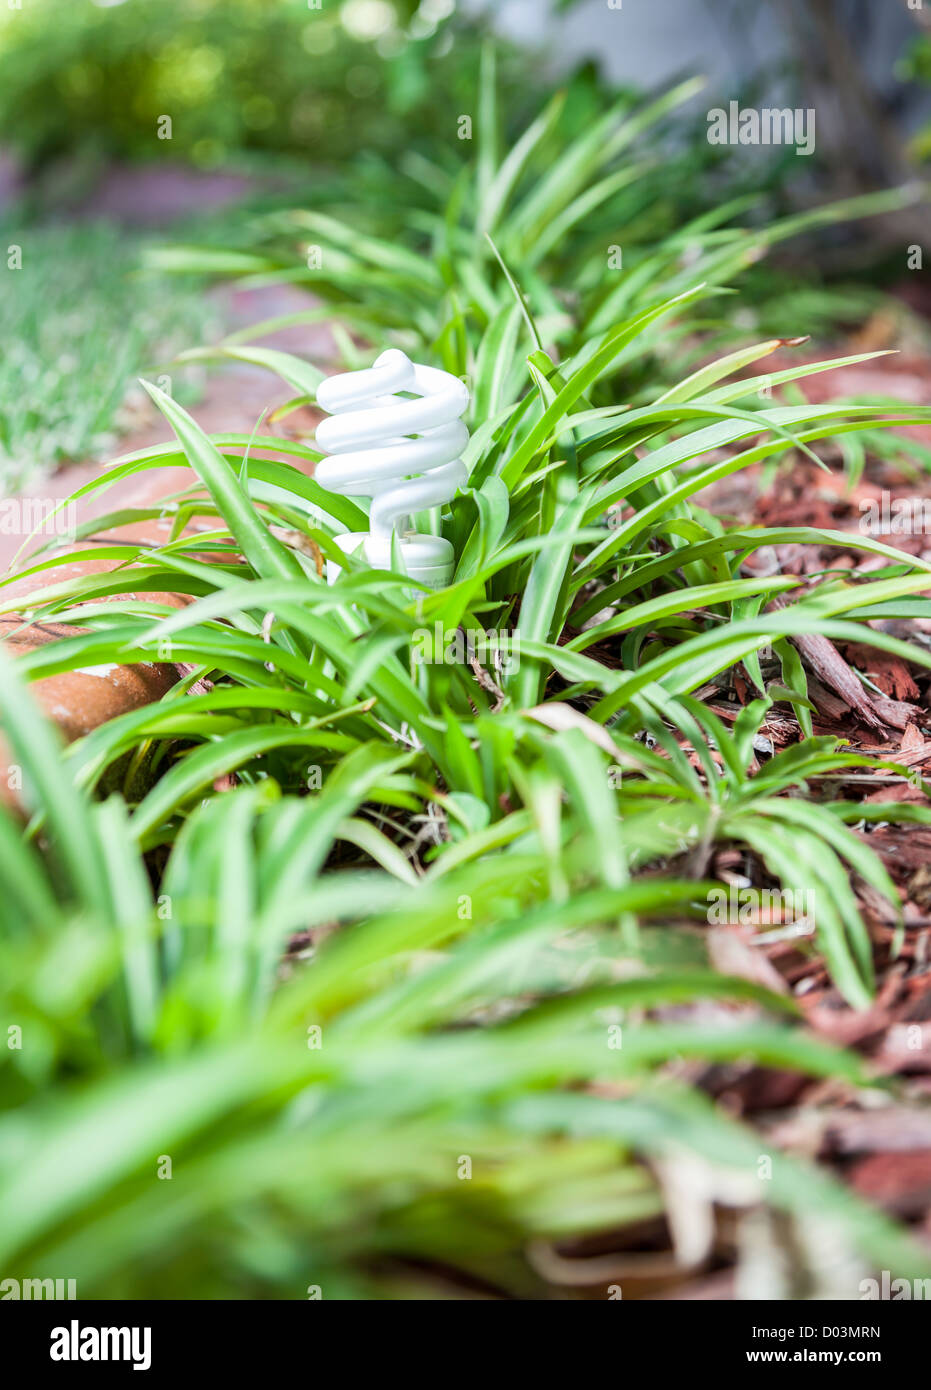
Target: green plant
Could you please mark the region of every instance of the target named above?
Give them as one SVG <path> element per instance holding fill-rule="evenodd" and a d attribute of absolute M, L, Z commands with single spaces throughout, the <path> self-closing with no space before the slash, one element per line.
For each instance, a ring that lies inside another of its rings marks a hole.
<path fill-rule="evenodd" d="M 391 161 L 353 161 L 344 176 L 315 186 L 312 208 L 274 209 L 247 227 L 235 246 L 171 245 L 152 251 L 147 263 L 160 271 L 240 276 L 246 284 L 293 282 L 311 290 L 323 306 L 252 325 L 217 348 L 191 350 L 190 359 L 230 356 L 253 361 L 251 344 L 274 329 L 324 317 L 338 325 L 338 346 L 350 365 L 359 358 L 349 334 L 436 356 L 450 371 L 477 360 L 477 334 L 493 328 L 483 341 L 510 376 L 496 385 L 490 402 L 479 397 L 479 412 L 515 391 L 523 368 L 514 348 L 527 325 L 534 342 L 568 356 L 590 348 L 611 325 L 657 307 L 699 283 L 706 287 L 697 314 L 678 314 L 674 338 L 667 325 L 653 353 L 642 352 L 653 336 L 647 324 L 635 346 L 618 348 L 613 372 L 595 380 L 595 404 L 611 403 L 620 372 L 626 399 L 641 400 L 666 373 L 673 343 L 677 370 L 744 340 L 731 297 L 734 282 L 755 271 L 754 288 L 741 311 L 759 329 L 786 322 L 785 291 L 789 285 L 815 328 L 826 329 L 878 300 L 860 289 L 763 274 L 758 264 L 778 245 L 824 228 L 908 206 L 921 196 L 918 188 L 895 189 L 786 215 L 766 217 L 768 180 L 723 185 L 714 177 L 717 156 L 680 113 L 704 82 L 692 78 L 647 101 L 626 94 L 603 104 L 579 130 L 572 89 L 555 93 L 529 124 L 508 140 L 512 122 L 500 113 L 494 49 L 486 47 L 477 81 L 475 128 L 469 141 L 437 140 Z"/>
<path fill-rule="evenodd" d="M 745 375 L 786 343 L 769 339 L 684 366 L 679 350 L 749 251 L 791 228 L 702 237 L 696 265 L 659 284 L 678 252 L 655 246 L 640 277 L 558 300 L 551 281 L 558 249 L 525 236 L 529 189 L 483 234 L 491 190 L 511 181 L 487 144 L 483 191 L 463 232 L 456 191 L 432 270 L 410 248 L 357 234 L 327 284 L 348 328 L 422 349 L 471 382 L 475 412 L 467 487 L 437 519 L 459 557 L 453 584 L 432 594 L 337 552 L 333 534 L 366 525 L 363 511 L 314 482 L 315 447 L 301 436 L 205 435 L 176 401 L 149 387 L 176 440 L 128 456 L 80 490 L 90 496 L 137 472 L 189 462 L 198 482 L 163 504 L 174 525 L 163 544 L 96 543 L 86 551 L 115 569 L 56 583 L 65 556 L 52 545 L 32 555 L 29 573 L 46 575 L 25 616 L 74 626 L 74 634 L 18 659 L 21 680 L 106 662 L 173 659 L 191 669 L 168 696 L 59 750 L 0 665 L 0 703 L 31 816 L 25 834 L 0 818 L 0 920 L 8 925 L 7 1008 L 46 1042 L 5 1060 L 10 1099 L 24 1107 L 0 1132 L 3 1257 L 20 1268 L 75 1268 L 93 1292 L 301 1296 L 309 1284 L 354 1297 L 405 1296 L 446 1279 L 494 1293 L 533 1297 L 541 1283 L 518 1253 L 529 1239 L 560 1240 L 660 1215 L 665 1166 L 685 1154 L 741 1181 L 740 1200 L 828 1218 L 865 1260 L 904 1273 L 926 1269 L 908 1237 L 817 1170 L 779 1157 L 764 1194 L 754 1173 L 760 1140 L 674 1076 L 679 1058 L 767 1065 L 870 1085 L 863 1063 L 767 1016 L 796 1006 L 705 968 L 703 931 L 716 846 L 741 846 L 757 881 L 816 892 L 818 950 L 854 1007 L 871 1000 L 873 959 L 852 883 L 862 878 L 896 918 L 898 895 L 878 857 L 847 828 L 853 818 L 931 820 L 920 806 L 803 799 L 816 780 L 879 763 L 812 734 L 806 670 L 792 639 L 802 634 L 871 645 L 928 668 L 931 656 L 871 622 L 928 615 L 929 564 L 865 536 L 856 543 L 882 563 L 868 578 L 754 573 L 757 550 L 789 542 L 850 551 L 852 536 L 815 527 L 726 527 L 695 500 L 711 484 L 757 464 L 930 419 L 927 407 L 785 402 L 780 393 L 832 361 Z M 222 352 L 275 370 L 301 400 L 313 400 L 321 369 L 279 350 L 227 342 Z M 739 666 L 753 696 L 729 730 L 697 697 L 703 686 Z M 757 734 L 774 702 L 798 720 L 799 743 L 767 759 Z M 547 194 L 570 240 L 581 186 L 570 160 Z M 424 635 L 487 634 L 459 660 L 431 662 Z M 705 998 L 733 1001 L 710 1028 L 687 1006 Z M 77 539 L 136 519 L 126 510 L 80 528 Z M 167 589 L 194 600 L 179 610 L 144 597 Z M 369 349 L 342 335 L 345 361 L 368 361 Z M 478 1185 L 459 1180 L 461 1158 L 473 1161 Z M 164 1188 L 153 1175 L 167 1157 L 176 1165 Z M 328 557 L 343 564 L 336 584 L 322 578 Z M 583 281 L 588 251 L 565 263 Z M 593 152 L 584 177 L 607 174 Z"/>
<path fill-rule="evenodd" d="M 146 848 L 175 835 L 177 811 L 221 775 L 272 776 L 288 791 L 304 782 L 308 746 L 327 776 L 346 753 L 372 738 L 419 753 L 420 796 L 442 808 L 444 819 L 503 843 L 525 831 L 533 792 L 522 763 L 540 735 L 533 711 L 574 706 L 602 746 L 623 748 L 643 733 L 661 738 L 681 780 L 651 763 L 645 792 L 675 801 L 689 796 L 713 808 L 724 792 L 706 758 L 706 782 L 686 771 L 657 719 L 695 731 L 695 712 L 683 698 L 739 660 L 763 695 L 757 649 L 772 642 L 782 659 L 782 692 L 809 731 L 804 671 L 787 639 L 802 632 L 872 644 L 927 667 L 931 656 L 856 619 L 924 611 L 928 566 L 872 539 L 860 544 L 887 561 L 874 579 L 857 585 L 832 576 L 782 611 L 765 611 L 766 601 L 799 586 L 794 577 L 746 574 L 743 562 L 760 546 L 788 540 L 849 547 L 849 535 L 807 528 L 725 530 L 688 500 L 716 480 L 796 446 L 877 427 L 881 406 L 752 406 L 759 379 L 716 384 L 775 344 L 761 344 L 710 365 L 644 407 L 589 408 L 588 393 L 645 326 L 699 295 L 697 290 L 615 327 L 559 369 L 539 348 L 530 353 L 519 399 L 505 399 L 469 444 L 470 486 L 452 505 L 445 526 L 460 558 L 452 586 L 411 599 L 406 581 L 351 564 L 332 588 L 320 578 L 323 556 L 338 557 L 332 530 L 365 526 L 362 512 L 271 454 L 313 461 L 314 450 L 300 441 L 243 436 L 208 439 L 178 405 L 150 386 L 180 443 L 143 451 L 84 486 L 85 495 L 139 470 L 190 461 L 206 491 L 175 499 L 172 537 L 164 546 L 94 545 L 93 555 L 122 562 L 115 571 L 47 586 L 31 597 L 32 610 L 86 630 L 22 659 L 32 678 L 91 663 L 167 655 L 224 678 L 214 693 L 131 713 L 104 726 L 69 753 L 82 781 L 94 781 L 124 753 L 169 730 L 203 744 L 168 768 L 133 812 L 135 835 Z M 492 631 L 492 648 L 518 636 L 520 665 L 434 664 L 421 661 L 424 631 Z M 867 999 L 871 975 L 853 902 L 821 930 L 840 983 L 855 1004 Z M 715 741 L 730 772 L 732 810 L 757 814 L 760 803 L 745 782 L 747 735 L 728 735 L 705 715 L 696 746 Z M 118 595 L 170 588 L 197 600 L 179 612 Z M 274 359 L 291 380 L 313 388 L 309 365 L 280 353 Z M 824 817 L 807 832 L 830 845 L 841 836 Z M 197 514 L 214 520 L 214 531 L 187 537 L 184 526 Z M 771 825 L 767 858 L 780 877 L 786 869 Z M 776 385 L 830 364 L 815 364 L 770 375 Z M 53 553 L 28 572 L 49 572 L 74 555 Z M 856 867 L 880 883 L 880 867 L 865 850 Z M 691 806 L 684 816 L 696 843 L 707 837 Z M 893 417 L 906 424 L 929 418 L 918 406 Z M 231 539 L 245 562 L 231 571 L 226 559 Z M 805 777 L 805 759 L 786 759 L 797 781 Z M 485 358 L 492 383 L 499 378 L 499 361 Z M 737 837 L 753 844 L 753 832 L 742 823 Z M 811 744 L 815 767 L 827 750 Z M 712 812 L 719 833 L 731 823 Z"/>
<path fill-rule="evenodd" d="M 347 755 L 317 796 L 281 796 L 269 780 L 209 800 L 188 817 L 153 891 L 121 798 L 94 803 L 60 769 L 60 749 L 3 662 L 0 697 L 28 796 L 43 818 L 43 854 L 0 814 L 0 1000 L 23 1041 L 3 1053 L 2 1094 L 19 1112 L 0 1119 L 0 1263 L 6 1275 L 67 1268 L 82 1297 L 305 1297 L 310 1286 L 330 1297 L 434 1296 L 443 1288 L 532 1297 L 546 1288 L 518 1252 L 527 1239 L 557 1240 L 661 1215 L 664 1181 L 641 1160 L 673 1164 L 687 1150 L 746 1204 L 768 1199 L 802 1219 L 815 1210 L 863 1260 L 904 1273 L 924 1271 L 925 1259 L 888 1221 L 801 1162 L 776 1156 L 771 1183 L 756 1177 L 759 1140 L 660 1069 L 669 1055 L 746 1060 L 865 1082 L 858 1060 L 765 1017 L 792 1014 L 794 1005 L 744 981 L 669 966 L 618 979 L 626 948 L 614 925 L 689 909 L 702 885 L 661 879 L 627 882 L 620 858 L 610 868 L 587 839 L 588 816 L 578 802 L 559 813 L 559 782 L 545 762 L 564 759 L 593 776 L 603 757 L 576 732 L 553 740 L 533 779 L 541 821 L 509 845 L 450 868 L 442 858 L 422 877 L 350 865 L 320 876 L 335 842 L 373 851 L 381 832 L 356 809 L 410 797 L 414 756 L 371 741 Z M 727 1026 L 650 1020 L 652 1010 L 701 998 L 731 1001 Z M 292 930 L 337 925 L 307 966 L 294 960 L 282 985 L 278 965 Z M 584 1080 L 598 1081 L 601 1095 L 563 1089 Z"/>

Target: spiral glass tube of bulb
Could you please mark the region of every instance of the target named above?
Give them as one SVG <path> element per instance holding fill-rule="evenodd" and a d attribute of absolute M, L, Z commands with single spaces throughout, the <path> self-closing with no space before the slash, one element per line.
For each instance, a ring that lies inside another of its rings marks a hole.
<path fill-rule="evenodd" d="M 468 477 L 460 456 L 470 436 L 461 419 L 469 403 L 469 393 L 463 382 L 448 372 L 413 362 L 400 350 L 390 349 L 382 353 L 372 367 L 327 378 L 318 388 L 317 403 L 330 415 L 317 426 L 316 443 L 329 456 L 318 463 L 315 475 L 321 486 L 344 495 L 370 499 L 370 532 L 336 537 L 344 551 L 362 545 L 366 559 L 377 568 L 393 569 L 393 546 L 397 537 L 404 573 L 428 587 L 437 589 L 451 581 L 456 561 L 451 544 L 442 537 L 412 531 L 411 515 L 449 502 Z"/>

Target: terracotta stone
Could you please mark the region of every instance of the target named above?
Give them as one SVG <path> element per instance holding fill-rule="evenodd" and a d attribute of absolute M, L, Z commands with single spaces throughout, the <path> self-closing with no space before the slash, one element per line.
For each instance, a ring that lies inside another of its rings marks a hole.
<path fill-rule="evenodd" d="M 57 724 L 68 741 L 81 737 L 116 715 L 160 699 L 178 680 L 178 670 L 173 664 L 143 662 L 131 665 L 106 664 L 87 667 L 37 680 L 30 688 L 37 701 Z M 52 624 L 37 624 L 24 629 L 19 618 L 2 618 L 0 622 L 0 637 L 8 654 L 23 655 L 75 632 L 71 626 Z"/>
<path fill-rule="evenodd" d="M 60 729 L 67 742 L 81 737 L 113 717 L 160 699 L 179 679 L 179 668 L 173 663 L 143 662 L 123 665 L 111 663 L 94 665 L 37 680 L 30 688 L 36 700 Z M 47 644 L 88 630 L 77 625 L 46 622 L 27 624 L 22 612 L 0 617 L 0 639 L 7 655 L 22 656 Z M 28 599 L 29 595 L 46 586 L 116 569 L 115 560 L 82 560 L 27 577 L 4 589 L 4 597 Z M 119 530 L 119 539 L 152 540 L 163 539 L 157 528 L 165 524 L 154 520 Z M 158 592 L 136 594 L 132 597 L 182 608 L 189 601 L 185 595 Z M 9 763 L 0 749 L 0 793 L 9 780 L 4 772 Z M 117 538 L 117 532 L 95 538 L 102 543 Z M 102 596 L 97 602 L 111 602 L 111 596 Z M 80 547 L 86 549 L 94 542 L 83 541 Z"/>
<path fill-rule="evenodd" d="M 180 673 L 175 664 L 143 662 L 129 665 L 105 664 L 78 669 L 37 680 L 31 684 L 30 691 L 37 704 L 58 727 L 67 743 L 77 739 L 118 715 L 158 700 L 178 681 Z M 21 616 L 0 616 L 0 638 L 6 655 L 21 656 L 82 630 L 69 625 L 42 623 L 24 626 Z M 4 739 L 0 735 L 0 800 L 15 811 L 22 811 L 17 777 L 13 775 L 14 760 Z"/>
<path fill-rule="evenodd" d="M 160 699 L 177 681 L 181 673 L 174 663 L 141 662 L 130 664 L 104 663 L 70 671 L 37 680 L 30 686 L 33 697 L 70 743 L 114 717 Z M 0 639 L 7 655 L 22 656 L 50 643 L 87 631 L 78 625 L 49 622 L 27 623 L 22 613 L 0 616 Z M 29 595 L 48 585 L 115 570 L 117 561 L 85 559 L 18 580 L 2 592 L 5 598 L 28 600 Z M 82 550 L 114 539 L 160 542 L 168 522 L 154 519 L 79 543 Z M 17 811 L 20 807 L 8 750 L 0 739 L 0 799 Z M 180 608 L 189 601 L 185 595 L 157 592 L 132 595 L 142 599 Z M 170 470 L 171 480 L 166 486 L 176 485 L 183 470 Z M 136 495 L 135 505 L 144 506 L 151 498 Z M 148 474 L 146 491 L 151 493 L 153 478 Z M 103 596 L 95 602 L 111 602 L 110 596 Z"/>

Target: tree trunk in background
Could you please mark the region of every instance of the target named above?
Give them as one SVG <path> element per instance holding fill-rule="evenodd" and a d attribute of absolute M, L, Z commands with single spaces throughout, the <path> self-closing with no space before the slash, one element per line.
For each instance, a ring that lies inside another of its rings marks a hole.
<path fill-rule="evenodd" d="M 904 182 L 913 174 L 906 157 L 903 141 L 886 103 L 875 90 L 858 55 L 868 51 L 874 19 L 864 7 L 856 16 L 833 0 L 778 0 L 778 9 L 786 15 L 804 84 L 803 101 L 817 108 L 817 150 L 838 195 L 853 195 Z"/>

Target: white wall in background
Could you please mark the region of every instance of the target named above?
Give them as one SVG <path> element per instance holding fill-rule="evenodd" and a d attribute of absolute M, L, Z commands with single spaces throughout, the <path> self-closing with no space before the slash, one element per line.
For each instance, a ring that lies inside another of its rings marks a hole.
<path fill-rule="evenodd" d="M 708 77 L 726 78 L 738 73 L 753 56 L 742 36 L 748 28 L 766 52 L 783 46 L 769 6 L 746 2 L 738 9 L 739 23 L 729 24 L 723 7 L 700 0 L 622 0 L 621 9 L 609 8 L 607 0 L 585 0 L 567 13 L 556 13 L 548 0 L 500 0 L 490 7 L 498 30 L 519 42 L 543 41 L 557 56 L 558 67 L 569 67 L 583 58 L 598 57 L 607 75 L 617 81 L 647 86 L 659 85 L 684 69 L 704 72 Z M 479 10 L 485 8 L 481 0 L 467 0 L 465 8 Z"/>
<path fill-rule="evenodd" d="M 676 75 L 702 73 L 708 77 L 710 93 L 728 94 L 728 88 L 757 69 L 777 65 L 787 52 L 785 22 L 777 6 L 764 0 L 620 0 L 620 8 L 611 8 L 608 0 L 585 0 L 567 13 L 556 13 L 552 0 L 460 0 L 467 11 L 490 11 L 498 30 L 519 42 L 543 42 L 551 50 L 556 71 L 589 57 L 599 58 L 608 77 L 648 88 L 666 83 Z M 909 37 L 919 31 L 903 0 L 842 0 L 854 37 L 862 27 L 864 42 L 859 54 L 880 91 L 891 93 L 897 88 L 892 69 Z M 911 99 L 921 101 L 920 93 L 914 92 Z"/>

